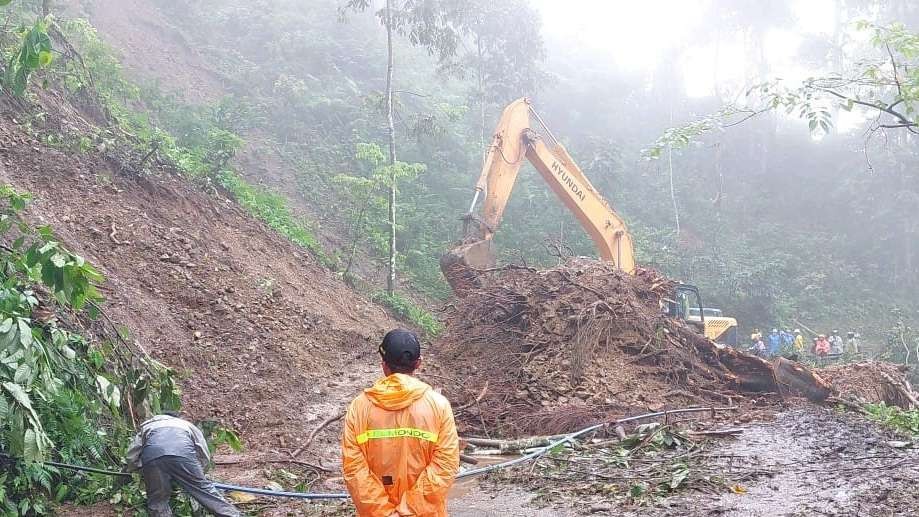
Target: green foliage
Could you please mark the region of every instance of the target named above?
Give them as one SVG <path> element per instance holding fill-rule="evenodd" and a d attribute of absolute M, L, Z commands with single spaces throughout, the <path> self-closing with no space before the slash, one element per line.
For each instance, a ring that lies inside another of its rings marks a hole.
<path fill-rule="evenodd" d="M 881 354 L 883 359 L 910 365 L 919 365 L 919 331 L 907 324 L 904 312 L 900 309 L 896 309 L 892 311 L 895 320 L 894 324 L 886 331 L 886 342 Z"/>
<path fill-rule="evenodd" d="M 230 192 L 241 206 L 296 244 L 310 251 L 324 267 L 335 270 L 338 266 L 338 260 L 334 257 L 327 254 L 306 221 L 296 217 L 288 206 L 287 199 L 266 189 L 253 186 L 243 180 L 237 173 L 230 171 L 224 171 L 219 178 L 219 184 Z"/>
<path fill-rule="evenodd" d="M 470 103 L 479 107 L 479 124 L 486 124 L 487 117 L 480 117 L 483 113 L 501 108 L 510 101 L 523 96 L 531 96 L 548 85 L 548 74 L 542 69 L 547 53 L 540 30 L 539 13 L 528 0 L 507 0 L 500 2 L 485 0 L 457 0 L 462 6 L 452 18 L 461 42 L 455 54 L 439 60 L 440 72 L 465 80 L 466 90 Z M 492 128 L 480 127 L 481 137 L 486 138 Z"/>
<path fill-rule="evenodd" d="M 222 426 L 217 422 L 211 420 L 207 420 L 198 423 L 198 425 L 204 435 L 208 445 L 209 450 L 212 456 L 219 448 L 224 445 L 234 452 L 241 452 L 243 449 L 243 444 L 238 434 L 235 430 Z"/>
<path fill-rule="evenodd" d="M 385 5 L 374 13 L 383 25 L 389 23 L 393 31 L 409 40 L 412 45 L 423 47 L 432 54 L 436 54 L 442 59 L 446 59 L 455 54 L 459 38 L 454 26 L 456 21 L 455 16 L 462 12 L 461 6 L 453 6 L 451 0 L 387 0 L 390 11 L 389 16 Z M 348 11 L 362 12 L 377 5 L 370 0 L 348 0 L 342 10 L 342 14 Z"/>
<path fill-rule="evenodd" d="M 95 286 L 103 278 L 85 259 L 66 250 L 47 227 L 33 229 L 19 216 L 29 197 L 6 186 L 0 188 L 0 238 L 9 243 L 0 254 L 0 452 L 24 461 L 12 464 L 2 477 L 3 513 L 10 515 L 48 514 L 49 501 L 84 498 L 100 489 L 95 480 L 85 480 L 40 464 L 52 456 L 69 463 L 116 463 L 131 428 L 130 416 L 121 406 L 159 408 L 164 404 L 177 405 L 178 393 L 169 370 L 143 357 L 133 358 L 110 343 L 92 343 L 63 323 L 87 306 L 86 317 L 92 317 L 102 299 Z"/>
<path fill-rule="evenodd" d="M 869 32 L 878 55 L 857 61 L 855 69 L 846 75 L 836 74 L 807 78 L 799 86 L 788 86 L 780 78 L 752 86 L 746 93 L 748 106 L 728 104 L 715 113 L 678 127 L 670 128 L 651 146 L 643 151 L 647 158 L 658 158 L 665 147 L 681 148 L 711 131 L 737 125 L 763 113 L 779 111 L 805 119 L 812 134 L 823 135 L 828 134 L 833 123 L 831 109 L 835 107 L 849 112 L 856 106 L 870 110 L 879 117 L 872 129 L 906 129 L 914 132 L 919 121 L 916 117 L 916 106 L 919 101 L 919 74 L 913 72 L 919 52 L 919 36 L 899 23 L 881 26 L 862 21 L 856 24 L 859 30 Z M 893 119 L 889 122 L 879 121 L 885 116 Z"/>
<path fill-rule="evenodd" d="M 33 72 L 48 67 L 53 61 L 51 38 L 48 34 L 48 28 L 49 20 L 38 19 L 31 27 L 22 27 L 19 32 L 21 42 L 19 48 L 13 53 L 3 73 L 2 80 L 3 87 L 11 91 L 17 96 L 23 96 L 28 85 L 29 79 Z"/>
<path fill-rule="evenodd" d="M 394 165 L 388 165 L 383 149 L 379 145 L 372 143 L 357 143 L 354 157 L 362 175 L 338 174 L 332 180 L 341 196 L 348 201 L 348 214 L 351 242 L 349 246 L 348 257 L 344 273 L 349 275 L 356 249 L 368 244 L 378 256 L 385 256 L 388 248 L 388 226 L 386 222 L 388 210 L 388 193 L 390 188 L 398 188 L 399 182 L 413 180 L 426 170 L 423 164 L 397 161 Z"/>
<path fill-rule="evenodd" d="M 100 38 L 97 31 L 86 19 L 67 19 L 60 23 L 62 31 L 73 45 L 80 49 L 82 60 L 60 60 L 58 72 L 66 89 L 74 94 L 98 95 L 107 108 L 111 109 L 116 117 L 130 115 L 126 105 L 141 99 L 141 90 L 125 78 L 121 63 L 111 50 Z"/>
<path fill-rule="evenodd" d="M 892 428 L 903 434 L 914 438 L 919 439 L 919 410 L 905 410 L 895 406 L 889 406 L 882 403 L 878 404 L 869 404 L 864 407 L 870 413 L 870 418 L 884 425 Z"/>
<path fill-rule="evenodd" d="M 427 335 L 433 337 L 438 335 L 443 329 L 443 325 L 433 314 L 421 307 L 411 300 L 398 293 L 389 294 L 384 291 L 376 292 L 372 297 L 372 300 L 389 308 L 396 316 L 405 320 L 411 323 L 422 330 Z"/>

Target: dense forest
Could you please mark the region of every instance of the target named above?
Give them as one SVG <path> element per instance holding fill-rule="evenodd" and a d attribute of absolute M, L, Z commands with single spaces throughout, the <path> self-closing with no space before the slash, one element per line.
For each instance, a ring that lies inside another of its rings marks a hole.
<path fill-rule="evenodd" d="M 456 302 L 438 261 L 463 235 L 463 223 L 498 119 L 507 103 L 526 96 L 549 127 L 541 137 L 559 139 L 602 195 L 629 225 L 639 264 L 700 288 L 706 304 L 738 319 L 742 337 L 757 329 L 804 327 L 808 333 L 857 332 L 866 346 L 859 356 L 919 365 L 919 158 L 915 152 L 919 129 L 919 4 L 908 0 L 621 2 L 506 0 L 133 0 L 123 13 L 112 0 L 2 0 L 2 100 L 0 253 L 3 275 L 0 325 L 0 462 L 18 466 L 0 475 L 3 514 L 40 515 L 62 501 L 97 503 L 118 489 L 116 506 L 141 507 L 140 481 L 120 490 L 103 477 L 73 478 L 39 464 L 50 458 L 88 464 L 118 465 L 141 414 L 184 406 L 210 422 L 211 446 L 239 450 L 241 435 L 288 447 L 290 438 L 322 412 L 290 416 L 302 386 L 320 380 L 307 396 L 328 414 L 339 411 L 334 396 L 351 396 L 359 376 L 337 385 L 335 362 L 364 360 L 358 347 L 400 320 L 436 343 Z M 597 247 L 532 166 L 523 167 L 495 239 L 501 264 L 556 267 L 570 256 L 597 257 Z M 264 414 L 234 405 L 238 400 L 272 402 Z M 308 346 L 318 354 L 313 364 L 289 350 Z M 148 310 L 167 323 L 144 320 Z M 588 19 L 609 19 L 602 30 Z"/>
<path fill-rule="evenodd" d="M 911 26 L 919 15 L 910 2 L 829 2 L 813 16 L 833 18 L 817 27 L 802 25 L 797 4 L 712 2 L 687 26 L 658 46 L 654 62 L 639 67 L 617 65 L 615 53 L 586 46 L 574 53 L 565 50 L 564 33 L 548 31 L 538 6 L 523 2 L 449 2 L 393 4 L 393 102 L 395 142 L 398 146 L 396 264 L 402 293 L 424 293 L 423 304 L 435 305 L 449 294 L 436 265 L 439 256 L 457 236 L 494 122 L 507 101 L 528 95 L 597 187 L 625 217 L 637 239 L 640 262 L 702 287 L 708 303 L 739 317 L 743 329 L 761 326 L 845 327 L 881 340 L 899 318 L 916 319 L 916 225 L 910 216 L 917 204 L 909 130 L 871 126 L 879 111 L 863 106 L 844 112 L 845 99 L 815 98 L 826 120 L 810 128 L 800 105 L 762 110 L 745 93 L 754 85 L 775 85 L 792 59 L 815 77 L 843 77 L 864 72 L 868 62 L 889 60 L 883 45 L 871 42 L 872 27 Z M 389 243 L 387 192 L 391 183 L 386 119 L 387 37 L 381 6 L 360 2 L 164 2 L 163 7 L 215 70 L 221 88 L 185 95 L 160 85 L 163 97 L 191 103 L 211 124 L 205 128 L 185 110 L 160 111 L 156 120 L 189 145 L 201 145 L 215 129 L 229 131 L 249 142 L 269 142 L 297 171 L 294 205 L 306 206 L 320 233 L 334 235 L 326 250 L 339 269 L 364 275 L 375 288 L 384 285 Z M 520 178 L 498 238 L 504 260 L 543 264 L 557 260 L 546 252 L 547 241 L 557 242 L 579 255 L 597 255 L 585 235 L 532 170 Z M 762 111 L 744 122 L 736 119 L 648 161 L 646 152 L 668 130 L 709 120 L 739 100 L 749 111 Z M 772 58 L 777 38 L 793 33 L 796 44 L 782 60 Z M 699 92 L 699 70 L 713 74 Z M 900 48 L 905 73 L 912 48 Z M 878 80 L 878 92 L 887 95 L 890 85 Z"/>

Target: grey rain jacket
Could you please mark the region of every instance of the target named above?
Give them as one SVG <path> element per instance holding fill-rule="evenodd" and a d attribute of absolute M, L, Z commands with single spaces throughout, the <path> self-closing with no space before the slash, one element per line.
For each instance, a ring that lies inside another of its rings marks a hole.
<path fill-rule="evenodd" d="M 139 470 L 146 463 L 164 456 L 178 456 L 196 460 L 201 464 L 202 468 L 206 470 L 210 462 L 210 456 L 207 444 L 203 434 L 195 425 L 183 419 L 167 415 L 157 415 L 141 424 L 140 430 L 132 441 L 126 456 L 129 470 Z"/>

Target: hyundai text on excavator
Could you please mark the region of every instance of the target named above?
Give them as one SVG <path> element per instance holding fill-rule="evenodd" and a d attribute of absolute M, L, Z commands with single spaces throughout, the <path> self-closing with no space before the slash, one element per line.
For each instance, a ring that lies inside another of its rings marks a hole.
<path fill-rule="evenodd" d="M 499 225 L 524 158 L 530 162 L 561 201 L 575 216 L 595 244 L 601 259 L 611 262 L 624 271 L 634 275 L 636 268 L 632 238 L 625 223 L 593 186 L 536 112 L 527 98 L 521 98 L 506 106 L 498 123 L 492 144 L 488 149 L 483 169 L 475 187 L 474 199 L 464 219 L 464 240 L 441 258 L 441 268 L 448 282 L 460 297 L 474 284 L 475 271 L 496 266 L 496 255 L 493 249 L 493 237 Z M 698 328 L 706 337 L 723 344 L 737 345 L 737 323 L 734 318 L 705 316 L 699 290 L 694 286 L 681 283 L 666 304 L 668 314 Z M 531 115 L 552 142 L 551 148 L 539 133 L 533 129 Z M 483 205 L 480 218 L 475 216 L 475 209 L 480 200 Z M 690 307 L 698 309 L 698 317 L 689 317 Z"/>

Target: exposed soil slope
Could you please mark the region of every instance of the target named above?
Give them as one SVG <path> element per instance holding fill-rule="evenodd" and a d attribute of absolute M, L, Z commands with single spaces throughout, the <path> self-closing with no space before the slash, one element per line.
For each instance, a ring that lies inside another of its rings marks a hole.
<path fill-rule="evenodd" d="M 160 83 L 164 91 L 177 93 L 186 101 L 193 104 L 212 104 L 232 93 L 229 83 L 216 68 L 160 10 L 155 0 L 92 0 L 85 5 L 79 0 L 69 0 L 65 6 L 65 13 L 70 16 L 84 16 L 99 30 L 99 37 L 120 55 L 127 71 L 133 80 Z M 276 143 L 258 131 L 253 130 L 242 135 L 247 142 L 232 162 L 242 176 L 254 184 L 265 185 L 287 197 L 295 212 L 315 224 L 316 232 L 322 243 L 331 249 L 344 248 L 344 223 L 337 212 L 325 211 L 307 201 L 300 191 L 297 167 L 283 156 Z M 382 278 L 380 270 L 359 251 L 355 271 L 367 280 Z"/>
<path fill-rule="evenodd" d="M 218 100 L 224 93 L 221 77 L 209 66 L 206 56 L 202 56 L 188 42 L 181 31 L 172 26 L 156 7 L 156 3 L 148 0 L 69 0 L 60 3 L 65 15 L 88 17 L 103 39 L 120 54 L 122 62 L 128 71 L 145 80 L 170 85 L 189 102 L 204 103 Z"/>
<path fill-rule="evenodd" d="M 384 330 L 396 325 L 382 310 L 356 294 L 301 250 L 242 212 L 236 205 L 203 194 L 183 179 L 165 172 L 149 176 L 129 176 L 97 153 L 69 154 L 45 146 L 21 130 L 7 114 L 0 119 L 0 180 L 35 195 L 30 211 L 37 223 L 49 224 L 68 246 L 98 266 L 108 279 L 103 287 L 109 316 L 126 326 L 151 355 L 180 372 L 187 411 L 195 418 L 214 418 L 239 429 L 250 450 L 294 447 L 307 428 L 334 412 L 355 393 L 356 386 L 367 382 L 377 359 L 365 356 L 373 351 Z"/>

